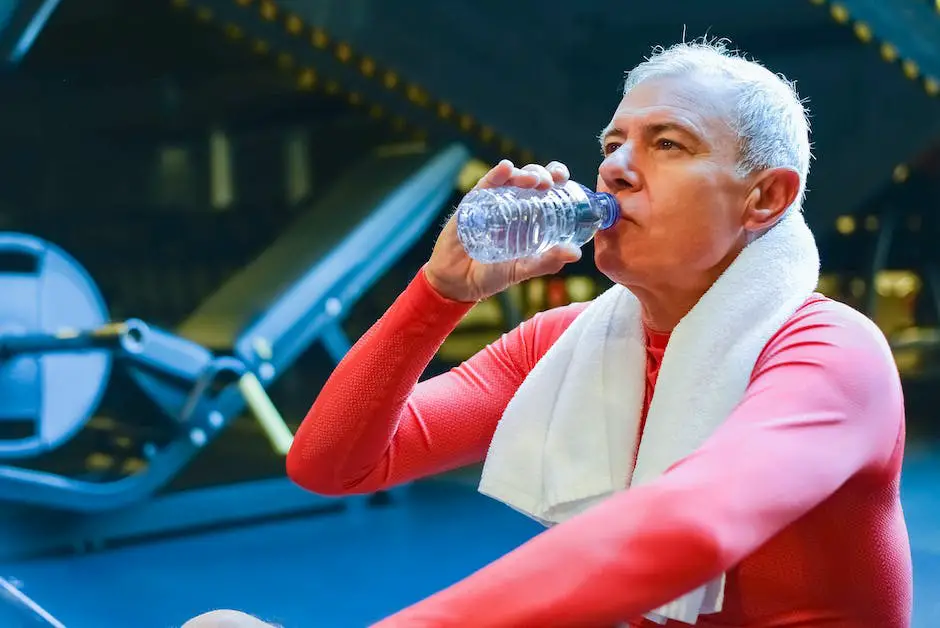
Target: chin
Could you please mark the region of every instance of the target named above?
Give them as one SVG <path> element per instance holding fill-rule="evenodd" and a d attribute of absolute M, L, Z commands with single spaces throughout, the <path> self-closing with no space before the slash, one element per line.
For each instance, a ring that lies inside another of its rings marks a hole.
<path fill-rule="evenodd" d="M 595 242 L 594 255 L 595 265 L 599 271 L 613 281 L 621 284 L 620 278 L 626 269 L 626 265 L 620 250 L 607 243 Z"/>
<path fill-rule="evenodd" d="M 639 260 L 635 257 L 628 257 L 620 247 L 616 245 L 616 241 L 612 239 L 608 241 L 595 242 L 594 255 L 595 266 L 600 272 L 613 282 L 626 286 L 634 285 L 642 274 L 641 269 L 637 267 Z"/>

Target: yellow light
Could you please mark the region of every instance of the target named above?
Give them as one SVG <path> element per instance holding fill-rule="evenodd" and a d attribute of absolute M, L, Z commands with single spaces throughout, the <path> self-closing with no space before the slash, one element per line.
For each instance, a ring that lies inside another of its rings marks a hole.
<path fill-rule="evenodd" d="M 520 152 L 520 156 L 523 163 L 526 164 L 534 163 L 535 159 L 534 153 L 527 149 L 525 149 Z"/>
<path fill-rule="evenodd" d="M 325 88 L 326 93 L 330 95 L 336 95 L 340 90 L 340 86 L 335 80 L 331 80 L 326 83 Z"/>
<path fill-rule="evenodd" d="M 188 6 L 188 0 L 172 0 L 172 6 L 173 6 L 177 8 L 183 8 L 187 6 Z"/>
<path fill-rule="evenodd" d="M 928 95 L 932 96 L 936 96 L 940 91 L 940 83 L 935 79 L 931 77 L 927 77 L 924 82 L 924 88 Z"/>
<path fill-rule="evenodd" d="M 286 27 L 288 32 L 294 35 L 297 35 L 301 33 L 303 29 L 303 22 L 300 17 L 295 14 L 292 14 L 287 17 L 286 22 Z"/>
<path fill-rule="evenodd" d="M 269 44 L 265 40 L 257 39 L 252 43 L 252 49 L 255 53 L 260 54 L 266 54 L 269 52 L 270 48 Z"/>
<path fill-rule="evenodd" d="M 350 92 L 347 97 L 350 104 L 356 106 L 360 105 L 362 102 L 362 98 L 360 94 L 356 92 Z"/>
<path fill-rule="evenodd" d="M 547 281 L 543 278 L 537 278 L 526 282 L 527 300 L 531 308 L 533 308 L 537 311 L 544 307 L 547 295 Z"/>
<path fill-rule="evenodd" d="M 212 10 L 207 7 L 198 7 L 195 13 L 197 20 L 203 22 L 208 22 L 212 20 L 213 14 Z"/>
<path fill-rule="evenodd" d="M 386 88 L 390 89 L 394 89 L 398 85 L 399 79 L 396 73 L 389 71 L 384 74 L 383 79 L 383 83 Z"/>
<path fill-rule="evenodd" d="M 411 102 L 420 106 L 424 106 L 428 104 L 428 94 L 422 89 L 415 85 L 410 85 L 406 90 L 407 97 Z"/>
<path fill-rule="evenodd" d="M 902 68 L 904 73 L 906 77 L 912 80 L 916 79 L 919 75 L 919 68 L 916 63 L 910 60 L 905 60 L 902 64 Z"/>
<path fill-rule="evenodd" d="M 372 105 L 369 110 L 369 116 L 373 118 L 381 118 L 384 114 L 383 108 L 379 105 Z"/>
<path fill-rule="evenodd" d="M 584 302 L 593 299 L 596 293 L 596 286 L 595 282 L 592 278 L 583 276 L 572 276 L 565 279 L 567 294 L 573 302 Z"/>
<path fill-rule="evenodd" d="M 315 47 L 319 49 L 325 49 L 329 44 L 329 36 L 322 30 L 316 27 L 311 33 L 311 44 Z"/>
<path fill-rule="evenodd" d="M 473 118 L 466 114 L 460 116 L 459 123 L 460 128 L 465 131 L 469 131 L 473 127 L 474 123 Z"/>
<path fill-rule="evenodd" d="M 316 72 L 311 68 L 305 68 L 297 75 L 297 86 L 301 89 L 308 90 L 313 88 L 316 83 Z"/>
<path fill-rule="evenodd" d="M 464 166 L 459 173 L 457 179 L 457 187 L 459 191 L 465 194 L 471 190 L 477 183 L 489 170 L 490 166 L 478 159 L 470 159 Z"/>
<path fill-rule="evenodd" d="M 849 287 L 851 295 L 856 298 L 860 298 L 865 295 L 866 290 L 866 286 L 865 281 L 859 278 L 855 278 L 850 281 Z"/>
<path fill-rule="evenodd" d="M 847 235 L 852 234 L 856 228 L 856 221 L 854 217 L 849 215 L 838 216 L 836 223 L 836 229 L 840 234 Z"/>
<path fill-rule="evenodd" d="M 365 77 L 371 77 L 375 73 L 376 67 L 375 63 L 372 59 L 368 57 L 364 57 L 360 63 L 360 70 Z"/>
<path fill-rule="evenodd" d="M 342 42 L 336 45 L 335 53 L 336 57 L 341 61 L 345 63 L 349 61 L 352 56 L 352 52 L 351 47 L 347 44 Z"/>
<path fill-rule="evenodd" d="M 89 470 L 103 470 L 111 468 L 115 463 L 114 457 L 101 452 L 94 452 L 85 459 L 85 467 Z"/>
<path fill-rule="evenodd" d="M 443 119 L 448 119 L 452 116 L 454 112 L 453 108 L 450 104 L 445 102 L 440 102 L 437 107 L 437 112 L 439 116 Z"/>
<path fill-rule="evenodd" d="M 294 66 L 294 60 L 293 56 L 285 52 L 280 52 L 277 57 L 277 62 L 278 66 L 282 69 L 289 69 Z"/>
<path fill-rule="evenodd" d="M 811 3 L 817 5 L 823 5 L 825 2 L 825 0 L 810 0 Z"/>
<path fill-rule="evenodd" d="M 252 0 L 235 0 L 237 5 L 243 7 L 245 7 L 251 4 Z"/>
<path fill-rule="evenodd" d="M 123 461 L 121 468 L 122 473 L 129 475 L 136 474 L 148 466 L 147 461 L 137 457 L 131 457 Z"/>
<path fill-rule="evenodd" d="M 263 19 L 267 21 L 273 21 L 277 16 L 277 6 L 269 0 L 262 0 L 260 7 L 260 14 Z"/>
<path fill-rule="evenodd" d="M 898 370 L 902 375 L 907 374 L 913 374 L 919 372 L 922 362 L 922 353 L 918 351 L 901 349 L 894 352 L 895 362 Z"/>
<path fill-rule="evenodd" d="M 513 142 L 507 139 L 503 139 L 500 143 L 500 151 L 505 154 L 511 152 L 514 148 Z"/>
<path fill-rule="evenodd" d="M 490 142 L 493 138 L 495 134 L 492 128 L 487 126 L 483 126 L 480 130 L 480 137 L 483 142 Z"/>
<path fill-rule="evenodd" d="M 816 292 L 829 296 L 836 296 L 839 290 L 840 282 L 838 275 L 830 273 L 824 273 L 820 275 L 816 289 Z"/>
<path fill-rule="evenodd" d="M 856 22 L 853 27 L 853 29 L 858 39 L 865 43 L 869 43 L 872 38 L 872 33 L 870 27 L 866 23 L 862 22 Z"/>
<path fill-rule="evenodd" d="M 832 16 L 837 22 L 842 23 L 847 22 L 849 18 L 849 14 L 847 9 L 841 4 L 833 3 L 830 8 L 830 12 Z"/>
<path fill-rule="evenodd" d="M 891 296 L 901 298 L 906 298 L 918 292 L 921 287 L 921 280 L 917 275 L 909 271 L 903 270 L 894 270 L 890 271 L 881 271 L 876 275 L 875 282 L 875 288 L 877 293 L 882 296 Z"/>
<path fill-rule="evenodd" d="M 892 174 L 892 178 L 894 182 L 898 183 L 902 183 L 906 181 L 910 175 L 910 171 L 907 165 L 902 163 L 897 165 L 894 169 Z"/>
<path fill-rule="evenodd" d="M 897 49 L 892 45 L 886 42 L 882 44 L 880 48 L 880 52 L 882 57 L 885 61 L 892 62 L 896 60 L 898 56 Z"/>
<path fill-rule="evenodd" d="M 239 26 L 229 23 L 224 26 L 224 31 L 227 36 L 232 39 L 237 40 L 242 38 L 243 34 L 242 30 Z"/>
<path fill-rule="evenodd" d="M 870 216 L 866 217 L 864 224 L 866 230 L 873 232 L 878 229 L 879 223 L 877 216 Z"/>

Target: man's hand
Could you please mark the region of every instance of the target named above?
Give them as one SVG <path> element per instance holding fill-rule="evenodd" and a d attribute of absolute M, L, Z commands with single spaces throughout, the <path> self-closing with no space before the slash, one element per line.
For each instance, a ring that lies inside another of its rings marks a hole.
<path fill-rule="evenodd" d="M 571 244 L 554 247 L 539 256 L 501 263 L 483 264 L 470 258 L 457 237 L 456 214 L 448 222 L 440 234 L 424 272 L 431 286 L 443 296 L 455 301 L 472 302 L 479 301 L 504 290 L 510 286 L 534 277 L 557 273 L 564 265 L 580 260 L 581 250 Z M 474 189 L 507 186 L 545 190 L 555 185 L 564 185 L 570 176 L 566 166 L 558 162 L 552 162 L 545 166 L 532 164 L 516 169 L 510 161 L 503 160 L 480 179 Z"/>

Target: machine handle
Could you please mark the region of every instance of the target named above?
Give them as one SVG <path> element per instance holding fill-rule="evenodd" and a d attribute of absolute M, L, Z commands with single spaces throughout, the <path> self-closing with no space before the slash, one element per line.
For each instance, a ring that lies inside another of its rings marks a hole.
<path fill-rule="evenodd" d="M 276 452 L 282 455 L 287 455 L 294 436 L 261 383 L 253 372 L 248 371 L 238 381 L 238 387 L 248 406 L 257 419 Z"/>
<path fill-rule="evenodd" d="M 0 360 L 17 356 L 21 354 L 46 354 L 56 352 L 71 352 L 94 349 L 121 347 L 132 349 L 141 345 L 148 331 L 146 324 L 136 319 L 130 319 L 123 322 L 109 323 L 95 329 L 83 330 L 64 328 L 51 333 L 0 334 Z"/>

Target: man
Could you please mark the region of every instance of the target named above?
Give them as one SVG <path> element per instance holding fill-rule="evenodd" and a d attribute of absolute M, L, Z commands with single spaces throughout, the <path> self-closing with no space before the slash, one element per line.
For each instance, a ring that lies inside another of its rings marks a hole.
<path fill-rule="evenodd" d="M 800 297 L 766 332 L 750 358 L 699 365 L 685 377 L 664 381 L 666 367 L 682 373 L 682 356 L 672 350 L 682 333 L 689 352 L 725 333 L 729 348 L 763 322 L 734 316 L 773 294 L 758 250 L 785 276 L 788 263 L 818 277 L 818 258 L 800 215 L 810 157 L 805 109 L 790 85 L 761 66 L 730 53 L 721 44 L 698 42 L 660 49 L 628 74 L 623 98 L 601 137 L 602 156 L 596 189 L 615 195 L 622 210 L 619 223 L 595 236 L 595 263 L 624 298 L 638 302 L 644 363 L 637 375 L 617 382 L 617 366 L 603 375 L 626 388 L 639 387 L 642 404 L 638 425 L 627 424 L 621 488 L 557 518 L 498 497 L 554 527 L 453 586 L 378 624 L 382 626 L 611 626 L 619 625 L 810 626 L 901 628 L 910 625 L 912 594 L 910 551 L 898 496 L 905 425 L 900 382 L 885 340 L 872 323 L 848 307 L 812 293 L 815 282 L 780 299 Z M 577 304 L 541 313 L 450 372 L 418 384 L 423 369 L 472 304 L 526 279 L 555 272 L 581 252 L 561 246 L 538 258 L 487 266 L 469 259 L 457 239 L 454 219 L 443 229 L 431 257 L 409 287 L 337 367 L 299 429 L 287 460 L 288 473 L 297 484 L 326 495 L 369 492 L 486 459 L 494 474 L 512 448 L 523 445 L 548 461 L 551 443 L 509 436 L 510 423 L 525 431 L 544 418 L 541 412 L 513 412 L 529 386 L 562 360 L 556 350 L 597 304 Z M 746 361 L 742 389 L 688 451 L 656 466 L 649 442 L 664 421 L 681 420 L 672 433 L 682 441 L 700 413 L 695 405 L 652 416 L 673 397 L 708 380 L 725 383 L 725 370 Z M 562 163 L 518 168 L 503 160 L 480 181 L 479 187 L 511 186 L 545 189 L 568 179 Z M 688 322 L 714 294 L 732 284 L 741 292 L 724 294 L 704 333 L 695 338 Z M 793 258 L 773 258 L 773 247 L 787 243 L 784 230 L 805 247 Z M 691 615 L 668 610 L 698 590 Z M 587 465 L 602 447 L 566 464 Z M 586 411 L 576 419 L 586 426 L 597 418 Z M 509 481 L 538 483 L 521 471 Z M 723 330 L 722 319 L 743 328 Z"/>

